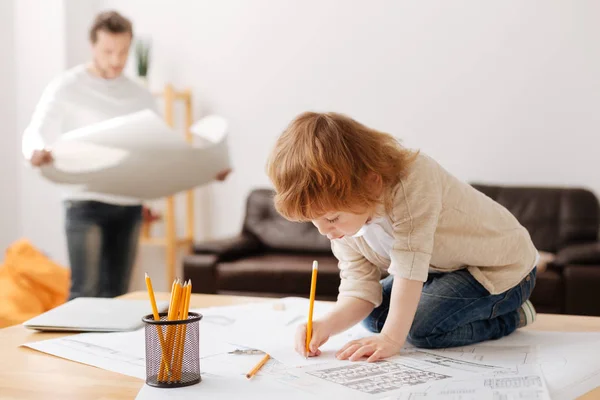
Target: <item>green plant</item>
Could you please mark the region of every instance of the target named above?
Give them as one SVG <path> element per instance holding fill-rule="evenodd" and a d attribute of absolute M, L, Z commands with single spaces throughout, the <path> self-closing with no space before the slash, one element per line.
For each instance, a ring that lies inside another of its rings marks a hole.
<path fill-rule="evenodd" d="M 146 77 L 148 72 L 150 60 L 150 49 L 151 47 L 149 41 L 138 40 L 136 43 L 136 47 L 135 51 L 137 60 L 137 70 L 138 76 L 142 77 Z"/>

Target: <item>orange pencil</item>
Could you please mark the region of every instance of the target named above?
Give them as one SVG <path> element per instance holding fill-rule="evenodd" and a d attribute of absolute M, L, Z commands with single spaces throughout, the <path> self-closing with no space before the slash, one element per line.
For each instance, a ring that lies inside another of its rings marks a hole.
<path fill-rule="evenodd" d="M 153 313 L 154 320 L 156 321 L 160 320 L 160 318 L 152 285 L 151 280 L 148 274 L 146 272 L 145 276 L 146 284 L 150 300 Z M 164 335 L 161 327 L 157 325 L 156 327 L 158 335 L 162 353 L 161 358 L 165 369 L 166 367 L 167 374 L 172 374 L 169 367 L 165 356 L 166 346 Z"/>
<path fill-rule="evenodd" d="M 187 326 L 185 324 L 179 326 L 176 335 L 176 340 L 174 354 L 174 359 L 173 363 L 174 367 L 174 380 L 177 381 L 181 380 L 183 356 L 186 330 Z M 191 289 L 191 279 L 183 285 L 183 291 L 179 319 L 184 321 L 188 318 Z"/>
<path fill-rule="evenodd" d="M 316 288 L 318 267 L 318 261 L 313 261 L 311 282 L 309 310 L 307 326 L 306 337 L 306 356 L 311 352 L 309 347 L 312 336 L 313 311 L 316 292 Z"/>
<path fill-rule="evenodd" d="M 178 279 L 173 283 L 173 284 L 169 309 L 168 313 L 167 320 L 171 321 L 177 319 L 177 316 L 179 309 L 182 287 Z M 174 343 L 174 326 L 167 326 L 166 342 L 166 346 L 167 360 L 169 365 L 171 364 L 173 347 Z M 159 379 L 160 381 L 164 380 L 164 372 L 161 365 L 159 372 Z"/>
<path fill-rule="evenodd" d="M 262 367 L 270 358 L 269 354 L 266 354 L 261 360 L 251 371 L 246 374 L 246 378 L 249 379 L 251 379 Z"/>

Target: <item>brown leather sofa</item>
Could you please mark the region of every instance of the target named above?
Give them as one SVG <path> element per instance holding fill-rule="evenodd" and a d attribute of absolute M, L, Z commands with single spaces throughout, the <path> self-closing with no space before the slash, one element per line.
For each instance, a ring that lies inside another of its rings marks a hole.
<path fill-rule="evenodd" d="M 301 296 L 306 297 L 310 289 L 312 261 L 316 259 L 319 263 L 317 298 L 324 300 L 335 300 L 340 280 L 337 261 L 331 252 L 330 241 L 321 235 L 311 223 L 293 223 L 286 220 L 278 214 L 273 205 L 273 191 L 266 189 L 258 189 L 251 192 L 247 199 L 245 220 L 240 234 L 229 239 L 204 242 L 195 245 L 193 254 L 184 258 L 184 277 L 192 279 L 194 292 L 278 297 L 287 296 Z"/>
<path fill-rule="evenodd" d="M 319 260 L 317 295 L 319 299 L 332 300 L 336 298 L 339 282 L 339 271 L 328 240 L 310 223 L 291 223 L 277 214 L 272 201 L 273 192 L 268 189 L 258 189 L 251 192 L 247 200 L 245 220 L 240 234 L 233 238 L 195 244 L 194 253 L 184 258 L 184 279 L 192 279 L 194 292 L 276 297 L 291 296 L 308 296 L 312 260 Z M 539 273 L 531 299 L 539 312 L 590 315 L 600 315 L 600 246 L 597 239 L 600 222 L 600 208 L 595 194 L 584 189 L 569 188 L 513 187 L 472 184 L 475 188 L 497 201 L 511 211 L 529 231 L 538 250 L 556 255 L 555 260 Z"/>

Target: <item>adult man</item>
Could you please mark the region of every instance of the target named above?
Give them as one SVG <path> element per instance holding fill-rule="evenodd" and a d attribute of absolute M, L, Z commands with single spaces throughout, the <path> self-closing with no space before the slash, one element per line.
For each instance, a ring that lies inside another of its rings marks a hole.
<path fill-rule="evenodd" d="M 93 58 L 90 63 L 77 66 L 55 78 L 44 91 L 23 137 L 23 153 L 33 166 L 38 167 L 53 161 L 52 154 L 48 144 L 52 144 L 61 134 L 70 130 L 145 109 L 157 110 L 154 98 L 150 92 L 123 75 L 133 36 L 132 23 L 114 10 L 97 15 L 90 29 L 90 39 Z M 94 193 L 80 189 L 68 193 L 65 200 L 66 212 L 66 232 L 71 272 L 71 298 L 82 296 L 111 297 L 126 293 L 136 254 L 143 208 L 139 199 Z M 229 171 L 224 171 L 215 178 L 223 181 Z"/>

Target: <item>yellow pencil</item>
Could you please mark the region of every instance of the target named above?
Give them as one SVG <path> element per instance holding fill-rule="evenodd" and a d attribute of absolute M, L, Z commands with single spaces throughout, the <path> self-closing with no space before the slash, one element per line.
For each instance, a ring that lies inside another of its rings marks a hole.
<path fill-rule="evenodd" d="M 154 320 L 156 321 L 160 320 L 160 318 L 152 285 L 151 280 L 148 274 L 146 272 L 145 276 L 146 284 L 150 300 L 153 313 Z M 162 353 L 161 357 L 164 367 L 169 375 L 171 374 L 170 369 L 168 366 L 165 356 L 165 352 L 166 346 L 165 341 L 161 327 L 157 325 L 156 327 L 158 335 Z"/>
<path fill-rule="evenodd" d="M 311 352 L 309 347 L 312 335 L 313 311 L 316 292 L 316 288 L 318 267 L 318 262 L 313 260 L 311 282 L 310 297 L 309 310 L 307 326 L 306 337 L 306 357 Z"/>
<path fill-rule="evenodd" d="M 179 279 L 177 279 L 173 282 L 170 303 L 167 319 L 169 321 L 176 320 L 179 308 L 179 304 L 182 288 L 179 282 Z M 169 365 L 171 364 L 174 338 L 174 326 L 167 326 L 166 341 L 166 358 Z M 163 367 L 159 369 L 159 381 L 163 381 L 165 380 Z"/>
<path fill-rule="evenodd" d="M 173 366 L 174 364 L 174 380 L 177 381 L 181 380 L 182 365 L 184 345 L 185 342 L 186 324 L 178 326 L 176 336 Z M 189 281 L 184 284 L 179 319 L 183 321 L 187 320 L 189 311 L 189 306 L 191 291 L 191 281 Z"/>
<path fill-rule="evenodd" d="M 261 360 L 251 371 L 246 374 L 246 378 L 249 379 L 251 379 L 264 365 L 268 361 L 270 357 L 269 354 L 266 354 Z"/>
<path fill-rule="evenodd" d="M 176 284 L 176 279 L 172 284 L 172 288 L 170 294 L 168 313 L 167 320 L 168 320 L 171 313 L 171 311 L 173 304 L 175 290 Z M 168 368 L 168 359 L 166 363 L 162 363 L 160 369 L 159 368 L 158 380 L 159 382 L 164 381 L 165 367 Z M 165 346 L 164 350 L 165 358 L 165 360 L 169 351 L 168 346 L 168 344 L 165 340 Z M 167 326 L 166 328 L 167 332 L 167 336 L 169 327 Z"/>

